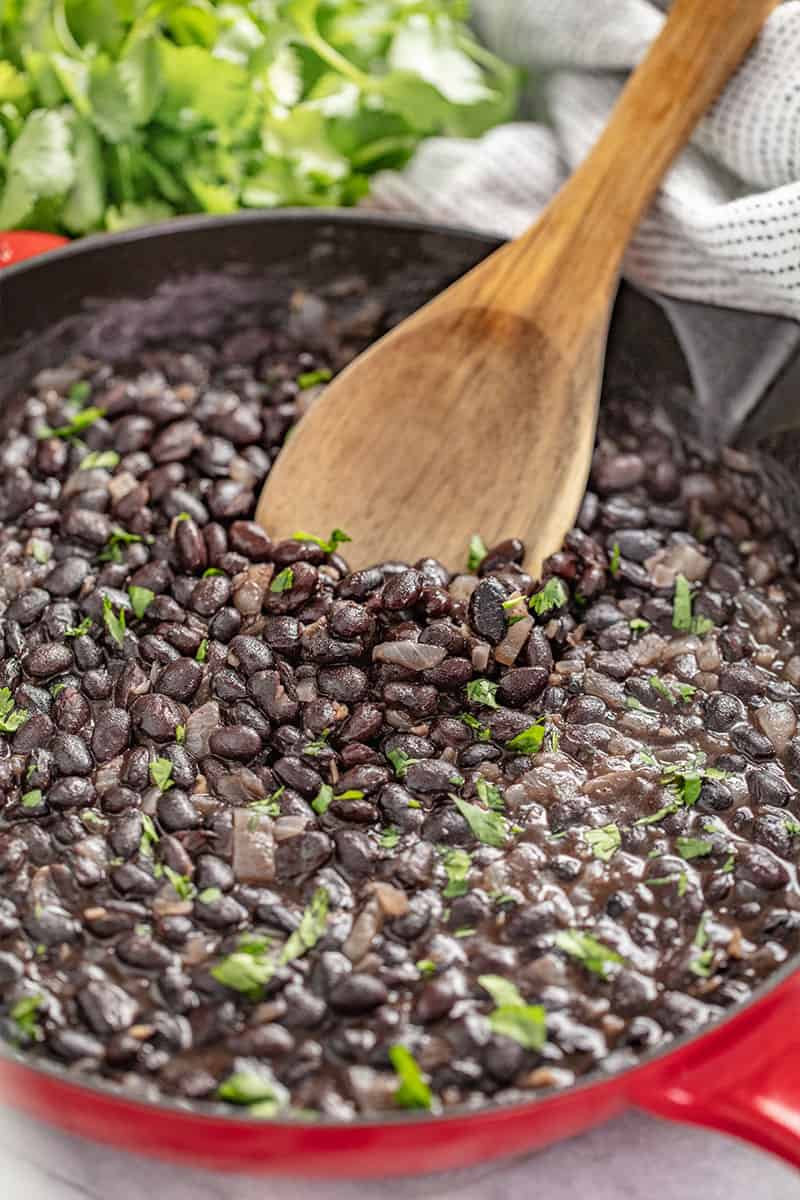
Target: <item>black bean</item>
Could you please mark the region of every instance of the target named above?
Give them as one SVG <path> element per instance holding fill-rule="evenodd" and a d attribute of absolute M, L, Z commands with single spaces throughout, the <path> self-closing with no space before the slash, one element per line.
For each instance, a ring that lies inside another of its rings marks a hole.
<path fill-rule="evenodd" d="M 188 794 L 177 786 L 163 793 L 159 796 L 157 804 L 157 813 L 159 821 L 163 828 L 169 832 L 173 832 L 198 828 L 202 823 L 202 819 Z"/>
<path fill-rule="evenodd" d="M 27 672 L 37 678 L 49 678 L 67 672 L 73 666 L 73 657 L 71 649 L 67 645 L 55 643 L 48 643 L 38 647 L 27 655 L 24 661 L 24 665 Z"/>
<path fill-rule="evenodd" d="M 107 981 L 91 980 L 77 994 L 78 1005 L 85 1020 L 93 1032 L 102 1037 L 127 1029 L 133 1022 L 137 1013 L 137 1002 L 120 987 Z"/>
<path fill-rule="evenodd" d="M 508 619 L 503 605 L 506 595 L 504 588 L 491 577 L 482 581 L 472 594 L 469 604 L 469 617 L 470 623 L 477 633 L 493 644 L 500 642 L 505 636 Z"/>
<path fill-rule="evenodd" d="M 305 877 L 317 870 L 328 860 L 332 853 L 332 844 L 330 838 L 320 831 L 311 830 L 281 842 L 277 846 L 275 854 L 276 875 L 279 881 Z"/>
<path fill-rule="evenodd" d="M 154 693 L 138 697 L 134 702 L 132 708 L 132 716 L 134 724 L 141 732 L 158 741 L 174 740 L 175 729 L 180 724 L 185 724 L 186 710 L 174 700 L 165 695 Z"/>
<path fill-rule="evenodd" d="M 67 596 L 75 594 L 81 587 L 89 572 L 89 565 L 85 559 L 75 556 L 66 558 L 49 572 L 44 581 L 44 585 L 50 594 L 56 596 Z"/>

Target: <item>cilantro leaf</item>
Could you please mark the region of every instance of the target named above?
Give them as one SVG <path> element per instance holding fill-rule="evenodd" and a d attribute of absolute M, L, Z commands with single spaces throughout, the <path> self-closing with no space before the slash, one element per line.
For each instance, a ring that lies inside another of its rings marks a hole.
<path fill-rule="evenodd" d="M 693 616 L 693 600 L 691 586 L 684 575 L 680 574 L 676 577 L 673 604 L 673 615 L 672 624 L 675 629 L 701 636 L 713 629 L 713 622 L 704 616 Z"/>
<path fill-rule="evenodd" d="M 496 1006 L 488 1018 L 493 1033 L 508 1037 L 529 1050 L 540 1051 L 545 1043 L 547 1022 L 546 1011 L 542 1005 L 527 1005 L 515 985 L 501 976 L 483 975 L 478 977 L 478 982 L 490 995 Z"/>
<path fill-rule="evenodd" d="M 495 810 L 485 810 L 453 794 L 452 799 L 469 826 L 472 833 L 482 843 L 501 848 L 507 844 L 511 833 L 508 820 Z"/>
<path fill-rule="evenodd" d="M 138 619 L 142 619 L 147 609 L 155 598 L 155 593 L 151 590 L 147 588 L 133 585 L 128 588 L 128 593 L 133 611 L 135 615 Z"/>
<path fill-rule="evenodd" d="M 604 978 L 608 975 L 610 969 L 613 965 L 622 963 L 623 959 L 618 953 L 588 934 L 575 929 L 559 931 L 555 938 L 555 945 L 566 953 L 580 962 L 590 971 Z"/>
<path fill-rule="evenodd" d="M 432 1093 L 422 1074 L 420 1067 L 409 1050 L 404 1045 L 396 1044 L 389 1049 L 390 1060 L 399 1080 L 399 1085 L 394 1096 L 395 1102 L 400 1108 L 429 1110 L 432 1106 Z"/>
<path fill-rule="evenodd" d="M 113 451 L 93 451 L 86 454 L 80 462 L 80 470 L 103 469 L 114 469 L 118 464 L 120 460 L 120 456 L 117 452 Z"/>
<path fill-rule="evenodd" d="M 302 956 L 317 943 L 324 934 L 327 926 L 329 905 L 329 895 L 326 888 L 320 887 L 315 892 L 310 903 L 304 911 L 297 929 L 290 936 L 282 950 L 279 961 L 282 965 Z"/>
<path fill-rule="evenodd" d="M 556 609 L 564 607 L 569 599 L 566 587 L 559 578 L 555 577 L 547 581 L 543 588 L 538 591 L 530 598 L 529 607 L 536 615 L 543 616 Z"/>
<path fill-rule="evenodd" d="M 329 382 L 332 377 L 332 371 L 327 368 L 322 368 L 315 371 L 306 372 L 298 376 L 296 381 L 300 390 L 307 390 L 321 384 Z"/>
<path fill-rule="evenodd" d="M 507 749 L 524 754 L 533 755 L 540 751 L 545 738 L 546 728 L 544 717 L 540 719 L 506 743 Z"/>
<path fill-rule="evenodd" d="M 88 633 L 92 625 L 92 618 L 87 616 L 78 626 L 68 627 L 64 632 L 64 638 L 76 638 L 84 636 Z"/>
<path fill-rule="evenodd" d="M 448 852 L 444 859 L 444 865 L 448 878 L 447 884 L 442 893 L 443 897 L 447 899 L 455 898 L 466 894 L 468 890 L 467 880 L 471 866 L 471 855 L 459 847 Z"/>
<path fill-rule="evenodd" d="M 292 567 L 286 567 L 270 582 L 270 592 L 277 594 L 290 590 L 294 585 L 294 573 Z"/>
<path fill-rule="evenodd" d="M 28 709 L 16 708 L 10 689 L 3 686 L 0 690 L 0 732 L 8 734 L 16 732 L 27 720 L 29 715 Z"/>
<path fill-rule="evenodd" d="M 615 824 L 609 824 L 602 827 L 584 831 L 583 840 L 591 849 L 594 856 L 604 862 L 609 862 L 621 845 L 621 833 L 619 827 Z"/>
<path fill-rule="evenodd" d="M 337 528 L 333 530 L 330 536 L 327 540 L 321 538 L 315 535 L 300 531 L 296 532 L 292 535 L 294 539 L 300 541 L 311 542 L 317 545 L 326 553 L 331 554 L 336 552 L 341 544 L 353 541 L 350 536 L 342 530 Z"/>
<path fill-rule="evenodd" d="M 109 634 L 120 647 L 124 644 L 126 629 L 125 611 L 122 608 L 117 616 L 114 612 L 112 601 L 108 595 L 103 595 L 103 617 L 106 628 Z"/>
<path fill-rule="evenodd" d="M 174 782 L 171 778 L 173 767 L 171 760 L 163 758 L 157 758 L 149 764 L 149 770 L 151 781 L 163 793 L 174 786 Z"/>
<path fill-rule="evenodd" d="M 504 810 L 504 798 L 499 788 L 484 777 L 480 775 L 475 781 L 475 786 L 478 798 L 490 808 L 500 811 Z"/>
<path fill-rule="evenodd" d="M 710 855 L 713 849 L 713 845 L 710 840 L 690 837 L 677 837 L 676 844 L 679 853 L 684 860 L 689 860 Z"/>
<path fill-rule="evenodd" d="M 499 685 L 485 679 L 479 679 L 471 682 L 466 685 L 467 696 L 471 703 L 495 709 L 499 707 L 497 703 L 496 696 Z"/>
<path fill-rule="evenodd" d="M 36 435 L 38 439 L 57 438 L 71 439 L 77 437 L 98 420 L 105 416 L 105 408 L 89 407 L 77 413 L 68 424 L 53 428 L 46 426 L 39 429 Z"/>
<path fill-rule="evenodd" d="M 470 540 L 468 557 L 467 562 L 467 571 L 472 572 L 477 572 L 481 564 L 488 555 L 488 550 L 483 540 L 479 534 L 474 534 Z"/>

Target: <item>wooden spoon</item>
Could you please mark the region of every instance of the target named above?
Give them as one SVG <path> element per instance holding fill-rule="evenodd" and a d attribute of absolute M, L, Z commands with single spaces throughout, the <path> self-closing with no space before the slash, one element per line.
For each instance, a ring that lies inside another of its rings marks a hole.
<path fill-rule="evenodd" d="M 599 142 L 530 231 L 506 245 L 360 356 L 326 390 L 295 431 L 267 477 L 256 518 L 274 536 L 284 538 L 301 529 L 324 537 L 336 526 L 352 535 L 345 554 L 354 570 L 390 558 L 413 562 L 425 554 L 436 555 L 451 568 L 463 568 L 471 535 L 478 531 L 489 547 L 511 535 L 526 540 L 528 569 L 537 576 L 542 560 L 559 546 L 579 510 L 590 468 L 610 312 L 624 251 L 668 166 L 743 57 L 777 0 L 675 0 L 662 32 L 629 81 Z"/>

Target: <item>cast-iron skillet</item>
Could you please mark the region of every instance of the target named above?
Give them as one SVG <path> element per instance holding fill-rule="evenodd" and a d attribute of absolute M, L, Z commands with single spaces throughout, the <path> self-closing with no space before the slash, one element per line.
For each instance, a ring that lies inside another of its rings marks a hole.
<path fill-rule="evenodd" d="M 225 1108 L 165 1100 L 157 1104 L 136 1099 L 107 1082 L 88 1082 L 55 1065 L 29 1061 L 5 1045 L 0 1050 L 0 1090 L 15 1106 L 70 1131 L 119 1146 L 214 1168 L 324 1177 L 376 1177 L 448 1170 L 528 1151 L 602 1121 L 629 1105 L 737 1135 L 800 1164 L 800 975 L 795 961 L 773 975 L 749 1000 L 709 1030 L 671 1042 L 631 1069 L 609 1077 L 601 1069 L 566 1091 L 542 1095 L 527 1102 L 431 1118 L 405 1113 L 351 1123 L 249 1120 Z M 354 272 L 366 275 L 399 318 L 495 248 L 495 240 L 467 232 L 357 214 L 300 211 L 180 220 L 160 227 L 87 240 L 17 265 L 0 274 L 0 419 L 31 372 L 78 347 L 123 359 L 150 340 L 179 336 L 188 329 L 210 335 L 230 305 L 260 305 L 267 320 L 272 306 L 279 310 L 290 290 Z M 689 394 L 686 367 L 665 320 L 651 303 L 624 287 L 614 316 L 605 389 L 626 388 L 688 407 Z M 10 235 L 0 241 L 0 262 L 49 247 L 49 242 Z"/>

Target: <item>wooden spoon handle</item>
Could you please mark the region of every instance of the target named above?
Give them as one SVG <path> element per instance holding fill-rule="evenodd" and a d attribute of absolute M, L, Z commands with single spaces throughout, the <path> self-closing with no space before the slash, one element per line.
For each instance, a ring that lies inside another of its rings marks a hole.
<path fill-rule="evenodd" d="M 685 144 L 695 126 L 744 57 L 777 0 L 674 0 L 663 30 L 629 80 L 600 139 L 533 228 L 475 271 L 475 301 L 526 316 L 534 310 L 538 321 L 542 321 L 542 292 L 531 288 L 532 271 L 539 281 L 551 279 L 552 289 L 545 314 L 548 331 L 560 341 L 576 321 L 585 327 L 587 309 L 594 306 L 599 314 L 614 288 L 625 249 L 670 163 Z"/>

